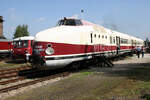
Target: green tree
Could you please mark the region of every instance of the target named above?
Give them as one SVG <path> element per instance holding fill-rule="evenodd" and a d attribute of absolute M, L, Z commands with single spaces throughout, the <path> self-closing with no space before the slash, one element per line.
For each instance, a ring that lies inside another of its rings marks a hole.
<path fill-rule="evenodd" d="M 16 28 L 14 35 L 14 39 L 15 38 L 26 36 L 29 36 L 28 27 L 27 25 L 18 25 Z"/>

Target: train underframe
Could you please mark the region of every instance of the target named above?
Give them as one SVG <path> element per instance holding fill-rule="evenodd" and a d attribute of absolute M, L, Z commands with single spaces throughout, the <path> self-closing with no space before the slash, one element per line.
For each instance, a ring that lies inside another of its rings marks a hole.
<path fill-rule="evenodd" d="M 77 56 L 57 57 L 50 57 L 44 58 L 46 57 L 41 57 L 38 55 L 32 55 L 30 59 L 30 63 L 31 63 L 33 68 L 37 68 L 42 70 L 53 69 L 61 68 L 65 67 L 69 65 L 74 65 L 71 67 L 76 67 L 74 66 L 78 65 L 80 66 L 82 62 L 82 66 L 83 64 L 84 63 L 89 63 L 87 64 L 93 63 L 91 64 L 101 63 L 105 63 L 108 67 L 112 67 L 113 65 L 110 60 L 110 59 L 121 56 L 122 55 L 131 55 L 133 54 L 133 50 L 129 50 L 123 51 L 120 50 L 119 52 L 113 52 L 101 53 L 89 54 L 88 56 L 88 54 Z"/>

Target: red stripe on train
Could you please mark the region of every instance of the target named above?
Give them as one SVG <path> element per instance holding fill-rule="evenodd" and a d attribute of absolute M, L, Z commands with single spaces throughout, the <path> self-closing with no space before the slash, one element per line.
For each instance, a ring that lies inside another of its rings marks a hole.
<path fill-rule="evenodd" d="M 51 55 L 62 55 L 77 54 L 86 53 L 97 52 L 110 51 L 115 50 L 118 48 L 115 46 L 110 46 L 100 45 L 102 44 L 98 45 L 93 45 L 95 46 L 91 45 L 85 45 L 71 44 L 61 43 L 45 42 L 36 42 L 34 46 L 34 50 L 35 49 L 36 49 L 35 47 L 42 46 L 42 49 L 46 50 L 44 49 L 46 49 L 48 44 L 51 44 L 53 49 L 54 49 L 54 54 Z M 120 50 L 131 49 L 133 48 L 130 46 L 122 46 L 121 45 Z M 41 51 L 40 54 L 41 56 L 45 56 L 45 51 Z"/>
<path fill-rule="evenodd" d="M 12 49 L 12 47 L 11 42 L 0 42 L 0 50 L 7 50 Z"/>

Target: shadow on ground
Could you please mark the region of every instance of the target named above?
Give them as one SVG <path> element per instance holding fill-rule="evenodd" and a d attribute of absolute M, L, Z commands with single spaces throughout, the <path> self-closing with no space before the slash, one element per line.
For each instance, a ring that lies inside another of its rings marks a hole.
<path fill-rule="evenodd" d="M 135 64 L 115 64 L 115 67 L 111 68 L 97 68 L 99 69 L 95 71 L 102 72 L 104 72 L 105 75 L 119 77 L 125 77 L 129 79 L 138 80 L 149 82 L 150 82 L 150 63 L 139 63 L 141 64 L 137 63 L 133 63 Z"/>
<path fill-rule="evenodd" d="M 26 63 L 25 60 L 9 60 L 4 62 L 7 62 L 5 63 L 16 64 L 21 64 Z"/>
<path fill-rule="evenodd" d="M 25 77 L 29 79 L 38 78 L 46 77 L 52 75 L 58 74 L 64 72 L 68 71 L 63 69 L 47 70 L 43 70 L 33 69 L 28 69 L 26 70 L 22 70 L 18 72 L 18 75 L 21 76 Z"/>

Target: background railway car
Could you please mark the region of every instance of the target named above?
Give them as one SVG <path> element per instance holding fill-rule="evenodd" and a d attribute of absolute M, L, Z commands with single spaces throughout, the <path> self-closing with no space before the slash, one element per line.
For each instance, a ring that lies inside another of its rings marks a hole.
<path fill-rule="evenodd" d="M 12 50 L 12 41 L 7 39 L 0 39 L 0 57 L 2 57 L 9 56 Z"/>
<path fill-rule="evenodd" d="M 27 62 L 29 59 L 29 58 L 32 54 L 32 49 L 34 41 L 34 37 L 32 36 L 25 36 L 23 37 L 15 38 L 13 41 L 13 48 L 12 55 L 13 59 L 25 59 Z"/>
<path fill-rule="evenodd" d="M 71 18 L 64 18 L 59 21 L 56 27 L 51 28 L 40 32 L 36 34 L 35 38 L 34 51 L 32 57 L 32 61 L 31 63 L 36 67 L 42 69 L 53 69 L 60 68 L 75 62 L 80 62 L 80 61 L 92 59 L 95 56 L 105 56 L 109 57 L 127 53 L 131 53 L 137 46 L 143 46 L 143 40 L 135 37 L 130 36 L 126 34 L 114 31 L 92 23 L 83 20 Z"/>

